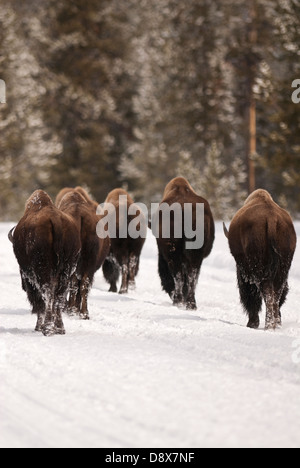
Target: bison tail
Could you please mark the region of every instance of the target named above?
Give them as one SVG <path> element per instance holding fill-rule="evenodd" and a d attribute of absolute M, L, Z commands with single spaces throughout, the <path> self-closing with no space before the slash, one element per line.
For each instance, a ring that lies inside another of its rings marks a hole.
<path fill-rule="evenodd" d="M 227 239 L 229 239 L 229 232 L 227 228 L 225 223 L 223 221 L 223 227 L 224 233 Z"/>
<path fill-rule="evenodd" d="M 13 234 L 16 227 L 16 226 L 12 229 L 11 229 L 8 235 L 8 238 L 13 245 L 14 240 L 13 235 Z"/>
<path fill-rule="evenodd" d="M 269 277 L 276 278 L 278 282 L 282 284 L 287 281 L 288 273 L 291 265 L 292 259 L 289 250 L 289 234 L 287 231 L 283 237 L 283 233 L 278 230 L 279 228 L 276 218 L 269 220 L 268 225 L 269 254 L 269 262 L 270 266 L 269 271 Z"/>
<path fill-rule="evenodd" d="M 56 227 L 55 223 L 51 221 L 52 229 L 53 249 L 55 256 L 55 267 L 56 273 L 58 272 L 60 267 L 64 259 L 60 257 L 64 251 L 63 250 L 63 233 Z M 60 232 L 57 232 L 57 228 L 58 230 Z"/>
<path fill-rule="evenodd" d="M 270 244 L 269 244 L 274 252 L 280 257 L 281 256 L 279 251 L 278 251 L 276 239 L 277 239 L 277 219 L 271 218 L 268 221 L 268 238 L 270 242 Z"/>

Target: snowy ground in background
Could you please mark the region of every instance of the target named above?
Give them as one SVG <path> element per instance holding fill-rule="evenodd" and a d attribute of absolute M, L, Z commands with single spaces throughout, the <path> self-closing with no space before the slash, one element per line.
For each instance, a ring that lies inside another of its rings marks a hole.
<path fill-rule="evenodd" d="M 109 294 L 101 272 L 97 276 L 90 300 L 90 323 L 64 317 L 67 335 L 48 338 L 34 332 L 35 318 L 31 316 L 25 295 L 21 290 L 17 264 L 7 237 L 10 224 L 1 224 L 0 232 L 0 447 L 239 447 L 300 447 L 300 364 L 293 363 L 292 354 L 300 355 L 293 347 L 296 339 L 300 349 L 300 249 L 297 250 L 290 281 L 291 291 L 283 313 L 284 328 L 278 332 L 253 331 L 246 328 L 246 318 L 241 311 L 236 284 L 235 268 L 219 223 L 213 253 L 204 264 L 197 292 L 198 311 L 191 313 L 172 307 L 170 300 L 161 290 L 157 270 L 157 254 L 155 241 L 150 235 L 143 254 L 136 292 L 124 297 Z M 297 228 L 300 237 L 300 223 Z"/>

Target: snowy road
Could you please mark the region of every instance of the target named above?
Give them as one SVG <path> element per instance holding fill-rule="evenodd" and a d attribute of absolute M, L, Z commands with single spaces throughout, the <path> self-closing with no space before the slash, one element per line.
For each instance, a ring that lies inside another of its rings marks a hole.
<path fill-rule="evenodd" d="M 291 291 L 283 313 L 283 329 L 276 332 L 254 331 L 246 328 L 246 318 L 241 311 L 236 284 L 235 268 L 219 223 L 213 253 L 204 264 L 197 292 L 198 311 L 192 313 L 173 308 L 169 299 L 161 290 L 157 270 L 156 242 L 149 236 L 142 259 L 137 291 L 125 297 L 109 294 L 101 272 L 97 276 L 90 300 L 91 322 L 85 322 L 65 317 L 67 335 L 48 338 L 34 332 L 35 318 L 31 316 L 25 294 L 21 290 L 18 269 L 7 235 L 10 225 L 1 224 L 0 232 L 0 447 L 259 447 L 300 447 L 300 365 L 296 361 L 300 354 L 292 344 L 300 346 L 300 249 L 297 250 L 290 281 Z M 300 223 L 297 228 L 300 237 Z"/>

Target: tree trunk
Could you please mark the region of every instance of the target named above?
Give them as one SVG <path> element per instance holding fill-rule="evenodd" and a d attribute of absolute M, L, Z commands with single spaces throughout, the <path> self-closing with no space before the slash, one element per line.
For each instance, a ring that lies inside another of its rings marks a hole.
<path fill-rule="evenodd" d="M 248 163 L 248 189 L 250 195 L 256 188 L 255 159 L 257 151 L 257 134 L 256 111 L 256 103 L 254 93 L 254 87 L 257 70 L 257 66 L 255 58 L 255 50 L 254 50 L 258 40 L 257 25 L 257 0 L 252 0 L 250 12 L 251 19 L 251 23 L 249 35 L 249 39 L 251 48 L 250 56 L 249 79 L 249 119 L 248 138 L 249 142 L 247 159 Z"/>
<path fill-rule="evenodd" d="M 256 113 L 256 104 L 254 96 L 252 95 L 251 99 L 249 117 L 249 141 L 248 164 L 248 184 L 249 194 L 251 194 L 256 188 L 255 160 L 255 157 L 257 149 Z"/>

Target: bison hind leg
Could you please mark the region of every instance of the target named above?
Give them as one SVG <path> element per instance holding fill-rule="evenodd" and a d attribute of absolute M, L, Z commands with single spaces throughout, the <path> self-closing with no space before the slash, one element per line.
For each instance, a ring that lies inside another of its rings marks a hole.
<path fill-rule="evenodd" d="M 140 260 L 138 256 L 133 253 L 130 254 L 129 265 L 129 281 L 128 285 L 130 290 L 134 291 L 136 288 L 136 284 L 135 279 L 138 273 L 139 269 L 139 262 Z"/>
<path fill-rule="evenodd" d="M 288 292 L 288 285 L 284 284 L 283 288 L 279 290 L 275 288 L 273 284 L 266 283 L 263 288 L 263 294 L 266 305 L 266 321 L 265 330 L 276 330 L 276 328 L 280 328 L 282 325 L 281 315 L 280 308 L 284 303 L 286 299 Z"/>
<path fill-rule="evenodd" d="M 81 298 L 80 291 L 80 280 L 82 279 L 77 277 L 76 272 L 71 279 L 70 289 L 69 293 L 69 297 L 68 306 L 66 312 L 67 312 L 69 316 L 79 315 L 80 313 Z"/>
<path fill-rule="evenodd" d="M 36 332 L 42 332 L 42 329 L 44 322 L 45 315 L 39 314 L 38 313 L 37 323 L 35 329 Z"/>
<path fill-rule="evenodd" d="M 22 271 L 22 285 L 24 290 L 27 294 L 28 299 L 32 307 L 32 314 L 37 314 L 37 322 L 36 327 L 34 331 L 41 332 L 45 317 L 45 302 L 43 298 L 42 294 L 38 288 L 36 282 L 32 277 L 30 281 Z"/>
<path fill-rule="evenodd" d="M 285 303 L 289 292 L 289 287 L 288 283 L 286 283 L 283 289 L 282 295 L 280 301 L 280 310 Z"/>
<path fill-rule="evenodd" d="M 185 276 L 182 272 L 178 272 L 175 277 L 175 288 L 173 296 L 173 305 L 183 309 L 186 308 L 186 302 L 184 294 L 185 286 Z"/>
<path fill-rule="evenodd" d="M 276 316 L 277 327 L 281 327 L 282 325 L 282 320 L 281 309 L 284 304 L 285 304 L 289 291 L 289 287 L 288 283 L 286 283 L 283 288 L 283 291 L 280 299 L 279 306 L 279 311 L 277 317 Z"/>
<path fill-rule="evenodd" d="M 192 269 L 190 273 L 186 275 L 186 282 L 184 290 L 184 294 L 186 298 L 186 306 L 187 310 L 197 310 L 197 305 L 195 296 L 196 290 L 197 285 L 199 277 L 200 269 Z"/>
<path fill-rule="evenodd" d="M 117 288 L 117 284 L 119 279 L 120 273 L 120 267 L 115 257 L 111 254 L 110 254 L 104 262 L 103 267 L 103 272 L 105 280 L 110 284 L 110 288 L 109 292 L 117 293 L 118 289 Z"/>
<path fill-rule="evenodd" d="M 129 285 L 129 258 L 126 256 L 124 256 L 122 260 L 121 273 L 122 271 L 122 281 L 119 293 L 121 295 L 126 294 L 128 293 Z"/>
<path fill-rule="evenodd" d="M 247 325 L 247 328 L 258 329 L 260 324 L 259 314 L 262 308 L 262 296 L 256 284 L 253 284 L 246 280 L 242 273 L 238 267 L 238 283 L 240 295 L 241 302 L 245 311 L 249 317 L 249 321 Z"/>
<path fill-rule="evenodd" d="M 175 284 L 174 279 L 171 273 L 167 262 L 161 253 L 159 253 L 159 275 L 161 280 L 161 284 L 164 291 L 173 299 L 174 295 L 175 288 Z"/>
<path fill-rule="evenodd" d="M 55 322 L 54 320 L 55 330 L 55 334 L 61 335 L 65 335 L 66 333 L 62 317 L 62 311 L 61 304 L 60 299 L 55 307 L 56 309 Z"/>
<path fill-rule="evenodd" d="M 49 337 L 55 335 L 57 332 L 56 328 L 57 310 L 56 298 L 57 288 L 57 280 L 53 279 L 50 284 L 42 286 L 42 290 L 43 298 L 45 302 L 46 310 L 44 322 L 42 326 L 42 332 L 45 336 Z"/>
<path fill-rule="evenodd" d="M 81 281 L 80 287 L 81 301 L 80 315 L 79 316 L 81 320 L 90 320 L 88 308 L 88 298 L 93 282 L 93 274 L 89 275 L 85 274 Z"/>

